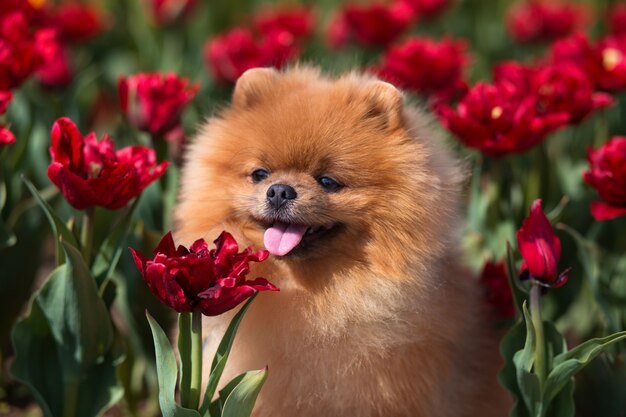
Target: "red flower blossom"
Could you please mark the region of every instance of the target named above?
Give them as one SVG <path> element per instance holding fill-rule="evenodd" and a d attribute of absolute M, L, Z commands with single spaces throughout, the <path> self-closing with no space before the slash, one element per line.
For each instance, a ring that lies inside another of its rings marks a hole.
<path fill-rule="evenodd" d="M 566 113 L 540 114 L 537 110 L 537 103 L 536 96 L 526 93 L 514 84 L 500 83 L 493 84 L 477 83 L 458 104 L 456 111 L 446 105 L 439 103 L 435 108 L 442 120 L 443 124 L 459 138 L 466 146 L 477 149 L 492 157 L 498 157 L 511 152 L 523 152 L 540 142 L 549 134 L 565 124 L 570 116 Z"/>
<path fill-rule="evenodd" d="M 584 181 L 595 189 L 604 202 L 593 202 L 591 206 L 591 212 L 593 217 L 598 220 L 607 220 L 626 215 L 626 137 L 616 136 L 598 149 L 588 149 L 588 161 L 590 166 L 590 170 L 583 173 Z"/>
<path fill-rule="evenodd" d="M 536 108 L 539 114 L 544 115 L 566 113 L 570 116 L 568 122 L 573 124 L 578 123 L 595 110 L 611 105 L 614 101 L 609 94 L 594 92 L 593 84 L 586 73 L 582 69 L 570 62 L 565 61 L 557 64 L 548 64 L 535 67 L 530 67 L 514 62 L 503 63 L 494 68 L 494 79 L 496 83 L 508 83 L 514 86 L 514 89 L 522 94 L 536 95 Z"/>
<path fill-rule="evenodd" d="M 362 45 L 369 46 L 384 46 L 392 42 L 406 30 L 415 17 L 412 9 L 406 3 L 396 3 L 391 5 L 376 4 L 366 5 L 347 5 L 334 17 L 329 26 L 327 35 L 329 44 L 334 47 L 340 47 L 352 40 Z"/>
<path fill-rule="evenodd" d="M 593 47 L 586 51 L 586 58 L 585 62 L 587 71 L 599 87 L 608 91 L 613 91 L 626 89 L 626 35 L 608 36 L 602 39 Z"/>
<path fill-rule="evenodd" d="M 452 0 L 400 0 L 407 3 L 414 11 L 417 16 L 422 17 L 432 17 L 437 15 L 443 12 L 452 2 Z"/>
<path fill-rule="evenodd" d="M 30 31 L 29 24 L 25 16 L 20 12 L 14 12 L 0 18 L 0 90 L 7 90 L 18 87 L 26 78 L 30 76 L 40 63 L 40 58 L 36 51 L 34 39 Z"/>
<path fill-rule="evenodd" d="M 486 301 L 498 314 L 502 318 L 510 318 L 515 316 L 515 309 L 512 292 L 508 279 L 505 265 L 502 261 L 497 263 L 487 262 L 485 263 L 479 280 L 486 291 Z"/>
<path fill-rule="evenodd" d="M 11 131 L 1 124 L 0 125 L 0 146 L 9 145 L 15 142 L 15 137 Z M 6 112 L 9 103 L 12 98 L 12 93 L 9 91 L 0 91 L 0 115 Z"/>
<path fill-rule="evenodd" d="M 310 8 L 300 7 L 296 8 L 277 10 L 267 9 L 255 16 L 253 24 L 257 32 L 264 36 L 287 37 L 297 40 L 305 39 L 311 35 L 314 29 L 315 21 L 315 17 Z M 293 42 L 293 40 L 287 40 L 285 43 Z"/>
<path fill-rule="evenodd" d="M 213 316 L 221 314 L 232 309 L 258 291 L 278 291 L 279 289 L 262 277 L 249 281 L 245 279 L 249 271 L 249 262 L 262 262 L 270 255 L 265 249 L 254 253 L 250 247 L 239 253 L 238 244 L 229 233 L 223 232 L 215 241 L 216 248 L 209 250 L 207 243 L 202 239 L 197 240 L 188 249 L 183 246 L 176 248 L 170 231 L 163 238 L 154 252 L 154 259 L 150 260 L 140 253 L 131 248 L 136 265 L 153 294 L 164 304 L 179 312 L 188 312 L 198 310 L 204 315 Z"/>
<path fill-rule="evenodd" d="M 530 215 L 523 222 L 521 228 L 517 231 L 516 236 L 519 250 L 524 260 L 522 267 L 522 278 L 528 277 L 546 286 L 555 287 L 559 287 L 567 281 L 569 269 L 559 274 L 557 268 L 561 252 L 560 240 L 555 234 L 549 221 L 542 210 L 540 199 L 536 199 L 531 206 Z"/>
<path fill-rule="evenodd" d="M 626 34 L 626 4 L 621 3 L 613 5 L 608 11 L 607 16 L 607 21 L 610 33 L 617 35 L 618 34 Z"/>
<path fill-rule="evenodd" d="M 191 14 L 196 4 L 196 0 L 149 0 L 149 3 L 154 21 L 159 25 L 170 25 L 179 22 Z"/>
<path fill-rule="evenodd" d="M 141 73 L 127 77 L 121 77 L 118 82 L 118 89 L 122 111 L 124 112 L 132 125 L 141 130 L 148 132 L 154 136 L 163 136 L 180 125 L 182 113 L 185 107 L 195 96 L 199 88 L 197 84 L 190 85 L 187 79 L 177 77 L 173 72 L 164 75 L 156 73 Z"/>
<path fill-rule="evenodd" d="M 60 4 L 54 11 L 51 18 L 51 22 L 59 31 L 63 39 L 71 41 L 82 41 L 90 39 L 101 33 L 104 29 L 104 23 L 101 11 L 90 5 L 74 3 L 68 4 Z"/>
<path fill-rule="evenodd" d="M 138 195 L 152 182 L 161 176 L 166 171 L 167 161 L 157 165 L 154 150 L 141 146 L 131 146 L 116 151 L 110 138 L 106 135 L 99 142 L 92 132 L 84 138 L 70 119 L 63 117 L 54 122 L 51 135 L 52 143 L 50 150 L 52 162 L 48 168 L 48 177 L 61 191 L 69 203 L 77 210 L 95 206 L 102 206 L 112 210 L 121 208 Z"/>
<path fill-rule="evenodd" d="M 466 54 L 466 45 L 465 41 L 446 39 L 435 41 L 424 38 L 410 38 L 399 45 L 392 46 L 385 55 L 379 71 L 379 75 L 402 88 L 441 99 L 448 99 L 467 90 L 467 86 L 462 77 L 463 67 L 469 60 Z"/>
<path fill-rule="evenodd" d="M 214 38 L 207 43 L 204 51 L 206 63 L 216 79 L 220 82 L 235 82 L 247 69 L 258 67 L 273 66 L 279 68 L 288 60 L 298 55 L 298 49 L 294 44 L 292 39 L 287 39 L 283 36 L 271 34 L 257 41 L 251 32 L 242 28 L 236 28 L 225 34 Z"/>
<path fill-rule="evenodd" d="M 511 7 L 507 15 L 507 27 L 512 37 L 519 42 L 549 41 L 557 39 L 568 35 L 585 24 L 587 20 L 588 11 L 585 7 L 577 5 L 546 1 L 534 1 L 530 2 L 519 3 Z"/>
<path fill-rule="evenodd" d="M 69 55 L 65 46 L 61 42 L 59 34 L 56 29 L 41 29 L 36 34 L 36 45 L 37 51 L 42 60 L 42 64 L 36 72 L 37 79 L 44 85 L 50 87 L 63 87 L 69 84 L 72 79 L 72 74 L 69 63 Z"/>

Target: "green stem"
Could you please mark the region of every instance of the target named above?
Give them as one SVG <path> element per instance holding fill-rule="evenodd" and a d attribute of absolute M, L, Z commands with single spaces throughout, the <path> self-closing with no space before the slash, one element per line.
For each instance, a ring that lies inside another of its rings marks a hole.
<path fill-rule="evenodd" d="M 540 386 L 542 390 L 545 381 L 546 375 L 545 350 L 544 335 L 543 322 L 542 322 L 540 306 L 541 287 L 537 283 L 533 283 L 530 292 L 530 310 L 533 326 L 535 330 L 535 355 L 534 372 L 537 376 L 540 382 Z"/>
<path fill-rule="evenodd" d="M 63 417 L 76 417 L 76 409 L 79 386 L 78 379 L 67 379 L 64 384 L 64 394 Z"/>
<path fill-rule="evenodd" d="M 81 237 L 82 251 L 83 257 L 87 265 L 89 266 L 91 262 L 91 255 L 93 242 L 94 228 L 94 219 L 95 211 L 93 207 L 85 209 L 83 216 L 83 222 L 81 232 Z"/>
<path fill-rule="evenodd" d="M 191 371 L 191 313 L 185 312 L 179 314 L 179 326 L 178 347 L 181 360 L 181 370 L 180 389 L 181 403 L 183 407 L 188 407 L 190 399 Z"/>
<path fill-rule="evenodd" d="M 191 372 L 190 395 L 189 404 L 192 409 L 198 409 L 200 397 L 202 381 L 202 315 L 200 311 L 196 310 L 192 313 L 191 336 Z"/>

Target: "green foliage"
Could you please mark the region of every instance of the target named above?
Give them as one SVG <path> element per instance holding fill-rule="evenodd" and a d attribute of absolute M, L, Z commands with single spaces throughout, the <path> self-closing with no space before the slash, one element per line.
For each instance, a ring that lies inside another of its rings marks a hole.
<path fill-rule="evenodd" d="M 13 375 L 30 387 L 47 417 L 60 416 L 97 416 L 121 398 L 122 392 L 117 381 L 116 368 L 123 355 L 115 346 L 113 329 L 106 306 L 100 297 L 94 280 L 76 248 L 62 241 L 66 262 L 54 270 L 44 285 L 33 297 L 30 313 L 16 324 L 13 331 L 13 344 L 16 355 L 12 370 Z"/>

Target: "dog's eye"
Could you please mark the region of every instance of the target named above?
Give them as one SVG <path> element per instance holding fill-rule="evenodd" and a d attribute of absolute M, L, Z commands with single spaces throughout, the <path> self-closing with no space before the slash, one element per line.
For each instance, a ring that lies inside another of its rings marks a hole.
<path fill-rule="evenodd" d="M 330 191 L 328 192 L 336 191 L 343 187 L 342 185 L 335 180 L 329 177 L 323 176 L 317 179 L 318 183 L 323 187 L 325 191 Z"/>
<path fill-rule="evenodd" d="M 263 169 L 256 169 L 256 170 L 252 172 L 250 176 L 255 183 L 261 182 L 269 176 L 269 172 L 267 170 Z"/>

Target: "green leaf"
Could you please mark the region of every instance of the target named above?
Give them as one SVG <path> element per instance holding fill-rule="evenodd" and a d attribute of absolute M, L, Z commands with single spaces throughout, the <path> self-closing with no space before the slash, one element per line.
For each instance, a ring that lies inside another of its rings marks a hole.
<path fill-rule="evenodd" d="M 100 299 L 95 283 L 77 250 L 67 243 L 63 242 L 67 263 L 57 268 L 33 298 L 29 315 L 14 326 L 12 337 L 16 357 L 12 369 L 13 375 L 29 387 L 47 417 L 66 415 L 97 416 L 121 398 L 123 391 L 117 379 L 117 367 L 122 357 L 121 352 L 113 347 L 113 328 L 104 302 Z"/>
<path fill-rule="evenodd" d="M 542 399 L 540 382 L 537 376 L 531 372 L 534 363 L 536 336 L 534 327 L 528 310 L 525 301 L 522 307 L 525 321 L 526 333 L 525 343 L 523 349 L 514 354 L 513 360 L 516 370 L 517 381 L 521 396 L 525 404 L 530 415 L 536 416 L 541 415 Z"/>
<path fill-rule="evenodd" d="M 12 246 L 16 243 L 16 238 L 14 234 L 9 230 L 2 219 L 0 217 L 0 249 Z M 0 178 L 0 214 L 6 203 L 7 198 L 6 185 Z"/>
<path fill-rule="evenodd" d="M 241 380 L 233 389 L 227 397 L 223 407 L 221 417 L 249 417 L 252 413 L 258 395 L 267 377 L 268 372 L 267 368 L 257 371 L 252 371 L 246 372 Z"/>
<path fill-rule="evenodd" d="M 59 265 L 64 262 L 63 249 L 60 244 L 59 235 L 65 241 L 77 248 L 81 248 L 80 247 L 75 237 L 60 218 L 56 214 L 52 208 L 41 196 L 33 184 L 24 177 L 21 178 L 37 202 L 44 212 L 49 222 L 55 237 L 57 237 L 56 252 L 57 264 Z"/>
<path fill-rule="evenodd" d="M 527 298 L 527 294 L 521 285 L 519 278 L 519 274 L 515 268 L 515 264 L 513 252 L 512 248 L 509 242 L 507 242 L 507 260 L 506 264 L 507 268 L 507 273 L 510 286 L 512 290 L 513 298 L 516 308 L 516 316 L 521 316 L 522 306 Z"/>
<path fill-rule="evenodd" d="M 503 338 L 500 345 L 500 351 L 505 360 L 505 364 L 498 376 L 501 383 L 506 388 L 513 394 L 515 401 L 511 415 L 513 417 L 530 417 L 523 400 L 517 381 L 517 372 L 513 358 L 515 354 L 523 348 L 526 334 L 525 322 L 521 320 L 511 328 Z"/>
<path fill-rule="evenodd" d="M 621 332 L 602 338 L 597 338 L 589 340 L 579 345 L 573 349 L 556 356 L 554 359 L 554 365 L 547 378 L 545 388 L 545 394 L 546 402 L 550 401 L 565 387 L 572 377 L 587 365 L 592 360 L 598 355 L 603 352 L 612 344 L 618 341 L 626 338 L 626 332 Z"/>
<path fill-rule="evenodd" d="M 137 209 L 140 198 L 137 197 L 130 208 L 125 214 L 122 220 L 115 226 L 101 246 L 96 256 L 92 267 L 94 275 L 98 283 L 103 283 L 106 279 L 111 277 L 118 263 L 124 248 L 124 244 L 130 231 L 134 213 Z"/>
<path fill-rule="evenodd" d="M 212 363 L 209 379 L 200 411 L 204 416 L 210 405 L 216 389 L 224 369 L 238 328 L 244 315 L 252 302 L 256 297 L 258 293 L 256 293 L 246 302 L 233 318 L 230 323 L 218 347 Z"/>
<path fill-rule="evenodd" d="M 546 414 L 551 417 L 575 417 L 574 386 L 574 380 L 571 378 L 550 404 Z"/>
<path fill-rule="evenodd" d="M 58 268 L 48 282 L 41 290 L 38 295 L 38 301 L 42 307 L 42 311 L 48 320 L 52 334 L 59 346 L 61 357 L 61 362 L 66 370 L 76 366 L 76 370 L 79 374 L 82 369 L 90 367 L 96 363 L 102 355 L 108 351 L 113 341 L 113 329 L 106 306 L 100 297 L 95 282 L 78 250 L 66 242 L 61 242 L 65 253 L 66 264 Z"/>
<path fill-rule="evenodd" d="M 155 349 L 156 363 L 159 391 L 159 403 L 163 417 L 200 417 L 199 411 L 184 408 L 175 403 L 175 393 L 178 376 L 178 371 L 175 354 L 171 345 L 165 333 L 157 322 L 146 311 L 146 315 L 152 332 Z"/>

